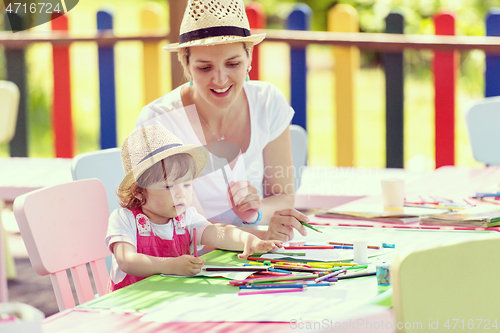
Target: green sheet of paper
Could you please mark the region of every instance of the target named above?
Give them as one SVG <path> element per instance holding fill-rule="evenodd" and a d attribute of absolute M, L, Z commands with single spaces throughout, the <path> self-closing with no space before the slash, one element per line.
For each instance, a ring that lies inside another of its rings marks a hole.
<path fill-rule="evenodd" d="M 213 297 L 217 295 L 229 293 L 237 293 L 239 289 L 229 285 L 227 279 L 221 278 L 195 277 L 178 277 L 155 275 L 139 282 L 98 298 L 77 307 L 83 309 L 111 309 L 125 311 L 135 311 L 146 310 L 161 304 L 164 302 L 187 296 L 209 297 Z M 233 252 L 217 250 L 203 255 L 208 265 L 231 266 L 240 265 L 248 261 L 242 260 L 237 257 L 238 252 Z"/>

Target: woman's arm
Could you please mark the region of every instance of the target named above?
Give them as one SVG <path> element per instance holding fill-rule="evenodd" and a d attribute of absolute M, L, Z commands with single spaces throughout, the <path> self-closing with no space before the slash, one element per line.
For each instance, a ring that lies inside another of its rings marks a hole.
<path fill-rule="evenodd" d="M 262 239 L 277 239 L 287 241 L 293 238 L 293 229 L 297 230 L 304 236 L 307 234 L 306 229 L 299 221 L 308 222 L 309 219 L 304 215 L 293 208 L 295 197 L 295 193 L 293 184 L 294 172 L 291 149 L 289 127 L 277 138 L 266 145 L 263 152 L 264 158 L 263 198 L 261 201 L 254 186 L 249 185 L 245 191 L 241 191 L 241 182 L 234 185 L 233 198 L 236 205 L 235 209 L 242 213 L 252 216 L 253 220 L 257 219 L 256 215 L 259 208 L 262 209 L 263 215 L 260 225 L 269 225 L 268 231 L 256 230 L 247 230 Z"/>
<path fill-rule="evenodd" d="M 295 199 L 295 192 L 293 182 L 294 172 L 289 127 L 283 133 L 273 141 L 267 144 L 263 151 L 264 163 L 263 194 L 264 198 L 262 204 L 263 218 L 261 224 L 268 224 L 276 211 L 293 208 Z"/>
<path fill-rule="evenodd" d="M 118 242 L 113 245 L 113 252 L 117 261 L 117 263 L 122 271 L 130 275 L 140 277 L 148 277 L 157 274 L 170 274 L 188 276 L 195 275 L 200 272 L 205 262 L 204 258 L 185 255 L 178 257 L 156 257 L 138 253 L 136 249 L 132 244 L 124 242 Z"/>

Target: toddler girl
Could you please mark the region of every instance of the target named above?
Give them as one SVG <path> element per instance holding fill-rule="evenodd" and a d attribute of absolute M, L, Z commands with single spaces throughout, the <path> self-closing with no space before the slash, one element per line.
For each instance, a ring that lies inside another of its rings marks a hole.
<path fill-rule="evenodd" d="M 114 211 L 110 216 L 107 235 L 105 242 L 113 254 L 110 285 L 110 290 L 116 290 L 155 274 L 196 275 L 206 261 L 202 258 L 190 255 L 193 243 L 193 229 L 196 228 L 196 243 L 229 250 L 244 250 L 238 256 L 243 259 L 255 252 L 265 252 L 282 245 L 279 240 L 264 241 L 253 235 L 231 226 L 219 226 L 211 224 L 191 206 L 193 188 L 192 183 L 206 165 L 209 155 L 205 148 L 193 145 L 185 145 L 163 126 L 158 124 L 137 129 L 126 138 L 121 149 L 121 157 L 125 175 L 118 189 L 118 194 L 122 208 Z"/>

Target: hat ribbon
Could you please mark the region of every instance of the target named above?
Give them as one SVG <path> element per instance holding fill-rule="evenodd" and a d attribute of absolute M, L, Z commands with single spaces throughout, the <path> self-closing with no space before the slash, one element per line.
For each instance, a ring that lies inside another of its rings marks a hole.
<path fill-rule="evenodd" d="M 212 37 L 225 36 L 237 36 L 246 37 L 251 36 L 250 30 L 244 28 L 233 26 L 215 26 L 217 27 L 212 27 L 200 29 L 184 33 L 179 36 L 179 44 L 181 44 L 196 40 Z"/>
<path fill-rule="evenodd" d="M 182 144 L 176 143 L 172 143 L 174 144 L 169 144 L 156 149 L 145 156 L 139 163 L 139 164 L 146 160 L 146 159 L 150 158 L 159 153 L 166 150 L 180 146 L 182 146 Z"/>

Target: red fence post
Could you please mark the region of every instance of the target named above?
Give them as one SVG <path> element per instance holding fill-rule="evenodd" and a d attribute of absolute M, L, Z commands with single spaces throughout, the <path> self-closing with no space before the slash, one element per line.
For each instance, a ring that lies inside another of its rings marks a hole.
<path fill-rule="evenodd" d="M 54 135 L 54 139 L 55 153 L 56 157 L 72 158 L 74 146 L 74 135 L 73 131 L 71 110 L 70 60 L 69 55 L 69 46 L 59 46 L 53 45 L 53 78 L 54 82 L 53 93 L 53 109 L 52 120 Z M 67 16 L 54 13 L 52 16 L 51 26 L 53 31 L 68 31 L 68 21 Z"/>
<path fill-rule="evenodd" d="M 255 29 L 266 29 L 266 16 L 263 5 L 257 2 L 250 2 L 246 7 L 246 12 L 249 22 L 250 28 Z M 259 45 L 255 45 L 253 49 L 252 56 L 252 69 L 249 74 L 251 80 L 259 80 Z"/>
<path fill-rule="evenodd" d="M 458 63 L 458 53 L 455 51 L 434 51 L 433 67 L 435 90 L 435 152 L 436 168 L 446 165 L 454 165 L 454 159 L 455 155 L 454 151 L 455 129 L 455 99 L 456 71 Z M 451 12 L 440 12 L 434 17 L 435 31 L 435 35 L 455 35 L 455 13 Z"/>

